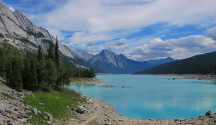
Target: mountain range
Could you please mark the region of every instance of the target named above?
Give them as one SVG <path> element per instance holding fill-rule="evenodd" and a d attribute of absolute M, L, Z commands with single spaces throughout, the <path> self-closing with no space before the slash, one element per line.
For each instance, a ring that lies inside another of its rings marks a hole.
<path fill-rule="evenodd" d="M 132 73 L 149 68 L 161 64 L 171 62 L 176 60 L 170 57 L 164 59 L 152 60 L 140 62 L 129 59 L 125 56 L 122 54 L 118 55 L 108 50 L 102 50 L 100 53 L 95 55 L 86 53 L 81 53 L 80 56 L 81 57 L 92 65 L 98 68 L 102 69 L 102 71 L 107 73 L 122 74 Z M 94 69 L 98 72 L 101 72 L 96 69 Z"/>
<path fill-rule="evenodd" d="M 205 74 L 216 73 L 216 52 L 209 52 L 211 53 L 207 53 L 198 55 L 188 58 L 164 64 L 159 65 L 154 67 L 137 72 L 134 74 Z"/>

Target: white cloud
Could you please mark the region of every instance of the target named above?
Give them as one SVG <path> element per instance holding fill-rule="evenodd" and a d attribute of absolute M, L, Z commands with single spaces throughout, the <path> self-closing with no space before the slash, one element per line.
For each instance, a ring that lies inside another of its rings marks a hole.
<path fill-rule="evenodd" d="M 213 28 L 212 28 L 207 31 L 207 35 L 215 40 L 216 40 L 216 27 L 215 27 Z"/>
<path fill-rule="evenodd" d="M 50 12 L 45 15 L 45 19 L 44 24 L 50 26 L 60 29 L 65 30 L 76 30 L 93 31 L 97 32 L 106 31 L 121 30 L 137 28 L 161 22 L 168 22 L 174 24 L 182 24 L 195 23 L 206 20 L 209 17 L 215 18 L 216 14 L 215 1 L 213 0 L 178 0 L 153 0 L 145 4 L 139 2 L 144 2 L 147 0 L 136 0 L 132 2 L 129 0 L 122 0 L 118 2 L 105 0 L 93 0 L 89 1 L 83 0 L 70 0 L 62 7 L 56 10 Z M 129 2 L 131 4 L 125 4 Z"/>
<path fill-rule="evenodd" d="M 139 40 L 135 39 L 125 39 L 125 37 L 133 33 L 137 32 L 143 27 L 159 23 L 165 23 L 178 26 L 194 24 L 195 25 L 206 26 L 206 23 L 210 24 L 216 21 L 216 15 L 215 0 L 132 0 L 93 0 L 89 1 L 83 0 L 68 0 L 65 4 L 50 12 L 40 15 L 42 17 L 40 22 L 43 26 L 48 27 L 54 35 L 60 34 L 60 38 L 68 40 L 67 44 L 77 52 L 84 51 L 96 54 L 104 48 L 114 51 L 119 54 L 122 53 L 132 59 L 141 60 L 152 59 L 171 56 L 179 59 L 184 58 L 198 54 L 215 50 L 216 28 L 207 31 L 207 36 L 199 35 L 189 36 L 177 39 L 165 40 L 158 38 L 153 39 L 153 38 L 143 36 L 143 39 Z M 64 34 L 59 31 L 72 31 L 74 32 L 70 38 L 65 38 Z"/>
<path fill-rule="evenodd" d="M 159 38 L 157 38 L 153 40 L 148 44 L 144 44 L 141 46 L 139 46 L 132 49 L 136 50 L 131 54 L 134 55 L 139 54 L 143 55 L 142 57 L 138 58 L 133 58 L 136 59 L 144 60 L 147 59 L 154 59 L 158 57 L 170 57 L 170 56 L 177 59 L 181 59 L 193 56 L 199 54 L 214 51 L 216 50 L 216 41 L 211 38 L 201 35 L 192 35 L 194 36 L 189 36 L 177 39 L 163 40 L 162 40 Z"/>

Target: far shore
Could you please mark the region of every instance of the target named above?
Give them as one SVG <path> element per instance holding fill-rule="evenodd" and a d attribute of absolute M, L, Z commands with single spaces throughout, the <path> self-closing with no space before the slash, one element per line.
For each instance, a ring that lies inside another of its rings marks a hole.
<path fill-rule="evenodd" d="M 216 80 L 216 73 L 215 75 L 211 74 L 132 74 L 135 75 L 151 75 L 166 76 L 183 76 L 183 78 L 177 78 L 173 77 L 173 79 L 190 79 L 205 80 L 212 80 L 212 81 Z"/>
<path fill-rule="evenodd" d="M 176 119 L 171 120 L 167 120 L 147 119 L 144 120 L 140 119 L 133 119 L 122 116 L 117 113 L 112 105 L 105 102 L 101 100 L 96 99 L 85 96 L 86 99 L 86 103 L 80 105 L 86 109 L 85 113 L 81 114 L 77 113 L 74 109 L 72 112 L 76 119 L 72 119 L 68 120 L 66 124 L 71 125 L 136 125 L 134 124 L 141 125 L 169 125 L 196 124 L 198 125 L 203 124 L 203 125 L 208 124 L 215 124 L 216 120 L 216 113 L 211 112 L 195 118 L 181 119 L 176 118 Z M 71 85 L 89 85 L 94 84 L 105 83 L 104 81 L 96 78 L 93 78 L 89 79 L 85 79 L 74 81 L 71 82 Z M 183 76 L 193 76 L 193 78 L 197 78 L 196 75 L 180 75 Z M 177 76 L 176 74 L 172 74 L 168 76 Z"/>
<path fill-rule="evenodd" d="M 160 74 L 160 76 L 185 76 L 182 78 L 173 78 L 176 79 L 190 79 L 205 80 L 214 80 L 212 81 L 216 80 L 216 75 L 210 74 Z"/>

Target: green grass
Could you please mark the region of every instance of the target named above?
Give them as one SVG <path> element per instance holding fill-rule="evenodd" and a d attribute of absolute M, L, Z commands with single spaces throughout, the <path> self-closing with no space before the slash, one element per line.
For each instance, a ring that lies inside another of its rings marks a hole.
<path fill-rule="evenodd" d="M 61 91 L 52 91 L 48 93 L 44 92 L 35 92 L 31 95 L 27 96 L 24 100 L 24 103 L 29 105 L 33 107 L 38 109 L 39 110 L 37 111 L 48 112 L 53 115 L 54 119 L 70 118 L 71 116 L 69 111 L 73 108 L 74 108 L 78 106 L 78 102 L 82 103 L 84 100 L 85 99 L 81 98 L 80 94 L 68 89 L 64 89 Z M 37 119 L 35 118 L 33 121 L 34 121 Z M 34 118 L 33 116 L 32 120 Z M 37 117 L 39 117 L 38 115 Z M 41 104 L 42 103 L 44 104 Z"/>
<path fill-rule="evenodd" d="M 41 114 L 36 115 L 34 114 L 33 114 L 31 118 L 26 121 L 26 123 L 30 123 L 34 125 L 37 125 L 35 124 L 40 125 L 47 125 L 47 123 L 46 123 L 48 120 L 44 118 L 45 117 Z"/>
<path fill-rule="evenodd" d="M 5 86 L 5 84 L 0 81 L 0 86 Z"/>
<path fill-rule="evenodd" d="M 2 95 L 10 99 L 11 99 L 15 100 L 16 99 L 12 96 L 6 93 L 1 93 Z"/>

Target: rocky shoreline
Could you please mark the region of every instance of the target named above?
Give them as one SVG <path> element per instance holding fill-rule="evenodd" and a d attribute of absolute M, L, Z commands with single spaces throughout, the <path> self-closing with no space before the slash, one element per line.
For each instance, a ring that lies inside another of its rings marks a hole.
<path fill-rule="evenodd" d="M 77 119 L 72 119 L 68 121 L 67 122 L 68 125 L 184 125 L 203 125 L 216 124 L 216 113 L 212 113 L 211 111 L 206 112 L 206 114 L 202 116 L 200 116 L 196 118 L 184 119 L 164 120 L 146 119 L 148 120 L 131 119 L 120 115 L 116 113 L 112 105 L 111 105 L 100 100 L 95 99 L 91 98 L 86 98 L 86 103 L 79 106 L 80 110 L 74 109 L 73 108 L 72 113 L 76 118 Z"/>
<path fill-rule="evenodd" d="M 192 79 L 203 80 L 207 80 L 216 81 L 216 75 L 210 74 L 181 74 L 183 75 L 175 74 L 168 74 L 164 76 L 183 76 L 183 78 L 176 78 L 174 77 L 169 80 L 173 79 L 171 80 L 180 79 Z M 163 76 L 165 75 L 161 75 L 159 76 Z"/>
<path fill-rule="evenodd" d="M 198 74 L 196 75 L 192 75 L 188 78 L 194 79 L 201 80 L 216 80 L 216 75 L 209 74 L 207 75 Z"/>

